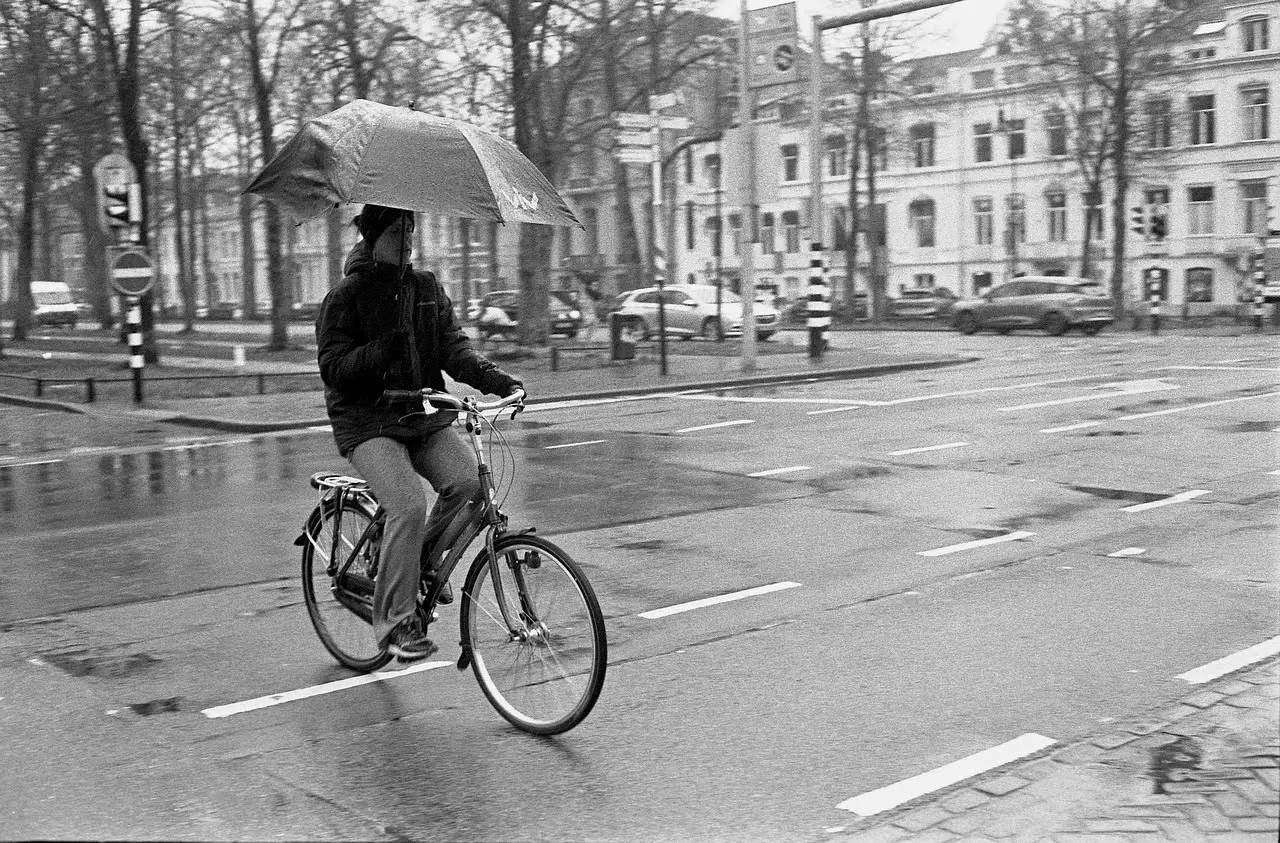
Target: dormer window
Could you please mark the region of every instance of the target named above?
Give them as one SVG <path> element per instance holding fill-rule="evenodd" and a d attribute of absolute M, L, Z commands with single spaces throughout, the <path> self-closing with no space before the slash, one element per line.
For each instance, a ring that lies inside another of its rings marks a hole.
<path fill-rule="evenodd" d="M 974 72 L 971 75 L 973 89 L 983 89 L 995 87 L 995 70 L 988 69 Z"/>

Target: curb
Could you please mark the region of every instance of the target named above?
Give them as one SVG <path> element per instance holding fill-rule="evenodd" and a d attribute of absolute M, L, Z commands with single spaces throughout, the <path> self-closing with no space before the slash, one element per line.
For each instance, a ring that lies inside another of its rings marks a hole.
<path fill-rule="evenodd" d="M 532 406 L 564 401 L 605 399 L 636 395 L 648 395 L 680 391 L 768 385 L 795 382 L 812 382 L 872 377 L 901 371 L 940 368 L 976 362 L 982 358 L 963 357 L 940 360 L 923 360 L 845 368 L 757 375 L 745 375 L 712 380 L 688 381 L 673 383 L 554 393 L 531 398 L 528 403 Z M 176 410 L 171 415 L 162 410 L 151 410 L 160 421 L 194 427 L 241 433 L 263 433 L 330 425 L 327 417 L 278 421 L 252 421 L 206 416 L 189 415 Z M 41 399 L 27 398 L 0 393 L 0 402 L 88 415 L 98 415 L 83 406 Z"/>

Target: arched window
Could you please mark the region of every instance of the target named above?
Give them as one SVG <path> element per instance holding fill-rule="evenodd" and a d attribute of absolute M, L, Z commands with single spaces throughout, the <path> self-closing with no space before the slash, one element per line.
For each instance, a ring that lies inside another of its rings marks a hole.
<path fill-rule="evenodd" d="M 1186 270 L 1185 279 L 1184 301 L 1190 303 L 1213 302 L 1213 269 L 1204 267 L 1194 267 Z"/>
<path fill-rule="evenodd" d="M 935 209 L 934 200 L 927 198 L 921 198 L 911 202 L 909 206 L 909 217 L 910 225 L 915 233 L 916 246 L 924 248 L 935 246 Z"/>
<path fill-rule="evenodd" d="M 845 135 L 830 135 L 826 139 L 826 147 L 828 167 L 828 174 L 832 176 L 842 176 L 847 174 L 847 143 Z"/>

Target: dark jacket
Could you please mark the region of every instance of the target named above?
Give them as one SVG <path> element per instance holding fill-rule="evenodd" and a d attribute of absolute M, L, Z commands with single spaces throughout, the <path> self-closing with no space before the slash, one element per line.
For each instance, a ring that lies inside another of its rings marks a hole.
<path fill-rule="evenodd" d="M 400 284 L 395 266 L 374 263 L 368 247 L 361 240 L 347 257 L 343 280 L 325 296 L 317 316 L 316 327 L 320 374 L 325 387 L 326 405 L 339 451 L 344 457 L 365 440 L 384 436 L 408 443 L 451 424 L 457 414 L 443 411 L 423 416 L 420 404 L 390 403 L 381 398 L 384 389 L 446 388 L 442 372 L 485 393 L 505 395 L 521 384 L 475 351 L 456 319 L 451 301 L 433 273 L 408 270 L 414 278 L 416 303 L 413 326 L 406 341 L 416 343 L 421 359 L 422 382 L 414 382 L 405 340 L 395 340 L 401 319 Z"/>

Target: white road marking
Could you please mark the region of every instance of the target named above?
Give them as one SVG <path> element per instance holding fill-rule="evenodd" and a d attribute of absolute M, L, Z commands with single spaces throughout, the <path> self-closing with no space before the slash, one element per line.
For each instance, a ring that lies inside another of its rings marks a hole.
<path fill-rule="evenodd" d="M 786 581 L 771 584 L 713 597 L 701 599 L 641 613 L 637 616 L 648 619 L 655 619 L 723 603 L 735 601 L 750 597 L 792 588 L 799 587 L 801 583 Z"/>
<path fill-rule="evenodd" d="M 1179 389 L 1179 385 L 1166 383 L 1159 380 L 1137 380 L 1139 381 L 1115 382 L 1103 384 L 1099 387 L 1111 387 L 1114 391 L 1110 392 L 1065 398 L 1008 407 L 997 408 L 1001 412 L 1008 412 L 1096 400 L 1113 398 L 1166 390 Z"/>
<path fill-rule="evenodd" d="M 696 426 L 682 429 L 675 431 L 678 433 L 686 433 L 704 430 L 743 425 L 754 423 L 754 420 L 747 419 L 743 419 Z"/>
<path fill-rule="evenodd" d="M 968 446 L 972 443 L 966 442 L 954 442 L 944 444 L 914 448 L 892 452 L 890 452 L 889 456 L 897 456 L 932 451 Z"/>
<path fill-rule="evenodd" d="M 1058 427 L 1054 427 L 1041 429 L 1037 432 L 1044 433 L 1052 433 L 1063 432 L 1078 429 L 1086 428 L 1100 425 L 1101 421 L 1090 421 Z"/>
<path fill-rule="evenodd" d="M 1068 378 L 1008 385 L 1004 386 L 983 388 L 945 393 L 938 393 L 880 402 L 877 406 L 889 406 L 942 398 L 957 397 L 984 393 L 1034 388 L 1057 384 L 1099 379 L 1100 375 L 1088 375 Z"/>
<path fill-rule="evenodd" d="M 585 441 L 548 446 L 544 446 L 544 449 L 547 450 L 576 447 L 604 443 L 608 440 L 590 440 Z"/>
<path fill-rule="evenodd" d="M 1172 496 L 1158 500 L 1134 505 L 1128 507 L 1124 507 L 1121 511 L 1128 512 L 1138 512 L 1160 507 L 1193 499 L 1210 493 L 1210 490 L 1204 490 L 1196 489 L 1176 494 Z"/>
<path fill-rule="evenodd" d="M 694 394 L 690 393 L 675 396 L 685 400 L 695 400 L 746 403 L 787 403 L 861 405 L 878 405 L 884 402 L 865 400 L 825 398 L 799 398 L 744 396 L 728 396 L 708 394 Z"/>
<path fill-rule="evenodd" d="M 1023 531 L 1016 531 L 1004 535 L 957 544 L 920 552 L 916 555 L 929 556 L 939 556 L 994 544 L 1019 540 L 1035 535 L 1035 532 Z"/>
<path fill-rule="evenodd" d="M 748 474 L 749 477 L 764 477 L 777 475 L 799 471 L 809 470 L 811 466 L 799 465 L 789 467 L 766 470 Z"/>
<path fill-rule="evenodd" d="M 1129 415 L 1119 417 L 1114 421 L 1125 421 L 1177 413 L 1207 407 L 1260 398 L 1273 397 L 1280 397 L 1280 392 L 1272 392 L 1216 401 L 1145 413 Z"/>
<path fill-rule="evenodd" d="M 1170 369 L 1202 371 L 1224 370 L 1233 371 L 1252 371 L 1273 372 L 1280 371 L 1280 367 L 1261 367 L 1218 365 L 1192 366 L 1178 366 L 1166 367 Z M 1223 361 L 1227 363 L 1235 363 L 1243 361 Z"/>
<path fill-rule="evenodd" d="M 1270 475 L 1280 475 L 1280 470 L 1275 470 L 1267 473 Z"/>
<path fill-rule="evenodd" d="M 1280 635 L 1245 649 L 1174 677 L 1192 684 L 1199 684 L 1213 680 L 1233 671 L 1271 656 L 1280 653 Z"/>
<path fill-rule="evenodd" d="M 1012 740 L 891 785 L 853 797 L 841 803 L 836 807 L 865 817 L 883 812 L 916 798 L 989 771 L 1040 751 L 1055 744 L 1056 740 L 1034 733 L 1026 733 Z"/>
<path fill-rule="evenodd" d="M 1108 554 L 1108 557 L 1115 558 L 1121 558 L 1141 555 L 1146 552 L 1146 548 L 1130 547 Z"/>
<path fill-rule="evenodd" d="M 402 669 L 381 671 L 352 677 L 323 684 L 257 698 L 241 702 L 217 706 L 202 710 L 202 714 L 211 719 L 217 719 L 351 688 L 449 666 L 454 663 L 449 661 L 431 661 L 410 665 Z"/>
<path fill-rule="evenodd" d="M 54 464 L 64 462 L 59 458 L 54 459 L 38 460 L 33 461 L 9 463 L 7 462 L 0 463 L 0 468 L 15 467 L 32 466 Z"/>
<path fill-rule="evenodd" d="M 863 406 L 867 406 L 864 404 L 858 405 L 851 405 L 807 411 L 806 415 L 815 415 L 849 411 L 850 410 L 859 409 Z"/>
<path fill-rule="evenodd" d="M 332 431 L 332 425 L 313 425 L 306 428 L 307 430 L 322 431 Z"/>

